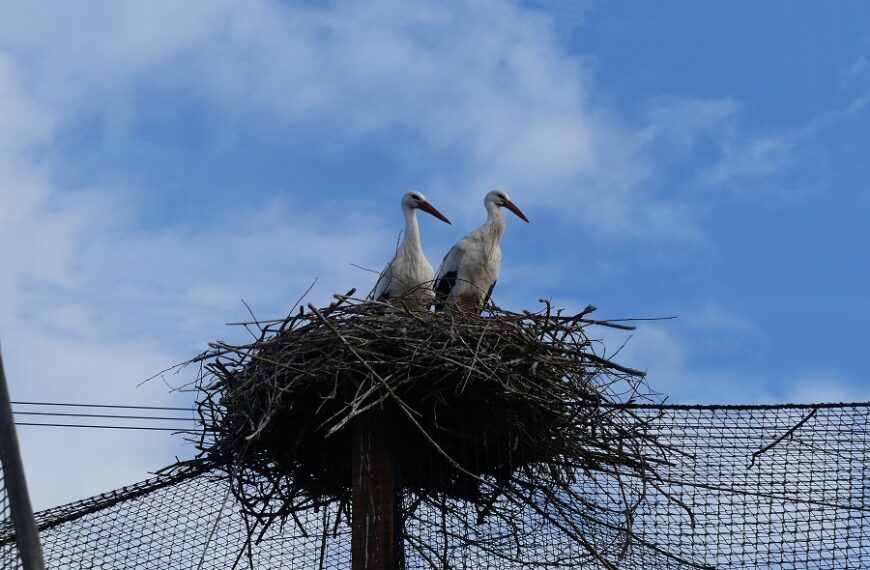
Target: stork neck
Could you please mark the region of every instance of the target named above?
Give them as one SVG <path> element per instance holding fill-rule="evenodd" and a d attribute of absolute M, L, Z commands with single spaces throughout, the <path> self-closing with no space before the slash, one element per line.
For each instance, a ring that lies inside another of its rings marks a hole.
<path fill-rule="evenodd" d="M 417 250 L 422 250 L 421 243 L 419 226 L 415 209 L 409 208 L 404 209 L 405 221 L 405 233 L 402 246 L 406 251 Z"/>
<path fill-rule="evenodd" d="M 484 226 L 494 233 L 497 238 L 500 238 L 504 231 L 505 223 L 503 215 L 499 206 L 492 202 L 487 202 L 486 205 L 487 215 L 487 219 Z"/>

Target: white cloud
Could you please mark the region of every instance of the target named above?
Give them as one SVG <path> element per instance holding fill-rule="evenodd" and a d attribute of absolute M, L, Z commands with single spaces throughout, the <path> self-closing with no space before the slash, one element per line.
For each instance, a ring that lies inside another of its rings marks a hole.
<path fill-rule="evenodd" d="M 775 174 L 784 170 L 792 156 L 794 144 L 786 135 L 764 135 L 753 139 L 743 139 L 729 142 L 724 145 L 724 152 L 722 158 L 706 172 L 702 178 L 703 182 L 715 186 L 735 183 L 750 177 L 756 177 Z"/>
<path fill-rule="evenodd" d="M 726 310 L 722 307 L 713 303 L 707 303 L 694 313 L 687 321 L 690 326 L 708 330 L 717 330 L 729 332 L 748 333 L 757 333 L 757 328 L 753 323 L 743 316 Z"/>
<path fill-rule="evenodd" d="M 741 345 L 762 343 L 765 339 L 759 328 L 746 319 L 722 314 L 715 306 L 703 309 L 696 318 L 687 320 L 688 327 L 677 326 L 677 320 L 672 323 L 641 323 L 619 356 L 619 363 L 648 371 L 648 381 L 653 390 L 669 398 L 669 403 L 728 404 L 773 403 L 780 402 L 801 403 L 870 401 L 870 392 L 859 384 L 832 371 L 794 371 L 790 368 L 751 371 L 722 364 L 714 367 L 705 365 L 700 359 L 711 352 L 705 343 L 726 344 L 725 352 L 735 354 Z M 625 335 L 609 333 L 604 336 L 608 347 L 618 347 Z"/>
<path fill-rule="evenodd" d="M 763 190 L 766 195 L 779 194 L 781 198 L 787 193 L 792 195 L 807 191 L 799 180 L 783 183 L 785 175 L 794 174 L 803 159 L 813 165 L 812 160 L 819 152 L 817 146 L 821 138 L 829 131 L 846 123 L 851 123 L 870 106 L 870 98 L 863 92 L 842 106 L 818 112 L 799 125 L 789 128 L 749 134 L 740 132 L 734 122 L 726 122 L 719 134 L 719 151 L 711 165 L 699 174 L 698 183 L 701 187 L 726 188 L 739 192 Z"/>
<path fill-rule="evenodd" d="M 98 113 L 111 133 L 124 130 L 139 88 L 180 90 L 218 106 L 228 132 L 240 125 L 315 124 L 319 129 L 351 140 L 396 128 L 423 142 L 430 152 L 448 153 L 455 160 L 450 172 L 433 172 L 426 188 L 461 201 L 465 218 L 479 217 L 479 196 L 491 186 L 505 187 L 534 208 L 549 209 L 571 223 L 579 221 L 610 239 L 654 236 L 684 239 L 697 236 L 696 211 L 652 190 L 656 166 L 655 148 L 663 143 L 693 140 L 699 133 L 726 122 L 734 112 L 734 102 L 670 98 L 657 101 L 645 124 L 632 126 L 619 118 L 619 113 L 589 104 L 590 73 L 583 58 L 564 51 L 552 29 L 556 18 L 511 2 L 439 3 L 423 0 L 400 3 L 381 1 L 301 7 L 265 1 L 238 3 L 217 0 L 190 6 L 167 0 L 145 4 L 91 0 L 44 12 L 37 3 L 6 3 L 0 36 L 26 62 L 35 97 L 68 115 Z"/>
<path fill-rule="evenodd" d="M 856 385 L 839 375 L 824 371 L 803 373 L 785 384 L 784 395 L 785 400 L 798 403 L 870 401 L 870 390 L 865 386 Z"/>
<path fill-rule="evenodd" d="M 0 228 L 0 239 L 6 246 L 3 260 L 16 268 L 4 276 L 2 290 L 4 301 L 0 320 L 12 392 L 18 400 L 106 403 L 172 403 L 165 386 L 157 381 L 137 389 L 136 384 L 161 369 L 194 355 L 212 338 L 244 334 L 225 330 L 223 323 L 247 316 L 239 300 L 244 297 L 263 316 L 281 316 L 316 276 L 321 284 L 311 298 L 323 303 L 331 293 L 372 280 L 348 265 L 351 261 L 372 262 L 394 238 L 362 222 L 341 228 L 326 228 L 315 211 L 303 222 L 276 222 L 267 216 L 242 217 L 232 229 L 190 231 L 174 227 L 156 234 L 136 229 L 132 220 L 107 219 L 100 204 L 79 204 L 79 209 L 54 214 L 47 205 L 56 191 L 52 191 L 16 225 Z M 146 471 L 170 462 L 177 447 L 166 434 L 105 433 L 25 427 L 22 431 L 35 502 L 42 506 L 83 496 L 141 478 Z M 40 234 L 37 244 L 15 239 L 22 225 Z"/>
<path fill-rule="evenodd" d="M 640 323 L 639 327 L 621 353 L 619 359 L 621 363 L 647 371 L 649 386 L 656 392 L 668 398 L 669 403 L 767 403 L 781 400 L 775 396 L 774 378 L 756 378 L 739 371 L 700 365 L 696 362 L 700 351 L 693 348 L 692 344 L 666 324 Z M 615 335 L 608 335 L 608 346 L 619 346 Z"/>
<path fill-rule="evenodd" d="M 861 55 L 842 70 L 841 74 L 844 78 L 849 80 L 862 79 L 866 77 L 870 71 L 870 61 L 865 55 Z"/>
<path fill-rule="evenodd" d="M 0 261 L 5 270 L 0 274 L 0 327 L 13 398 L 20 400 L 105 403 L 169 403 L 174 400 L 159 381 L 137 389 L 136 384 L 161 369 L 194 355 L 213 336 L 227 336 L 222 323 L 244 315 L 239 299 L 245 296 L 255 308 L 282 314 L 317 275 L 323 285 L 312 297 L 320 300 L 355 283 L 372 281 L 350 267 L 349 262 L 371 263 L 395 237 L 361 215 L 348 217 L 345 224 L 333 228 L 317 209 L 298 206 L 294 217 L 288 215 L 289 204 L 275 202 L 258 212 L 235 208 L 227 218 L 204 224 L 167 226 L 156 231 L 143 228 L 137 219 L 134 195 L 125 191 L 75 191 L 54 180 L 50 162 L 40 159 L 40 150 L 50 146 L 58 128 L 53 118 L 63 113 L 28 93 L 17 64 L 7 56 L 0 57 L 0 123 L 4 131 L 0 151 L 3 173 L 0 184 Z M 74 430 L 21 426 L 20 432 L 35 505 L 42 507 L 88 495 L 143 478 L 146 472 L 170 462 L 179 445 L 165 433 Z"/>
<path fill-rule="evenodd" d="M 648 103 L 647 114 L 649 125 L 647 135 L 650 140 L 666 144 L 670 154 L 690 152 L 700 137 L 721 135 L 722 131 L 729 131 L 733 121 L 740 110 L 740 105 L 732 99 L 704 99 L 671 96 L 654 98 Z"/>
<path fill-rule="evenodd" d="M 169 403 L 166 387 L 158 383 L 135 389 L 134 381 L 153 374 L 155 364 L 178 358 L 178 353 L 160 339 L 126 338 L 118 333 L 95 340 L 39 330 L 16 322 L 14 332 L 4 336 L 3 348 L 7 372 L 15 400 L 105 403 Z M 18 432 L 35 508 L 43 508 L 108 490 L 121 484 L 143 479 L 146 473 L 170 462 L 177 451 L 177 443 L 165 432 L 149 432 L 19 426 Z M 46 423 L 113 423 L 109 420 L 18 416 L 18 421 Z M 160 423 L 124 420 L 125 425 L 154 425 Z M 18 411 L 46 411 L 40 407 L 18 406 Z M 118 413 L 118 410 L 90 410 L 94 413 Z M 86 410 L 54 409 L 61 412 L 81 412 Z M 163 425 L 178 426 L 184 422 L 163 422 Z M 5 330 L 9 330 L 9 321 L 3 323 Z"/>

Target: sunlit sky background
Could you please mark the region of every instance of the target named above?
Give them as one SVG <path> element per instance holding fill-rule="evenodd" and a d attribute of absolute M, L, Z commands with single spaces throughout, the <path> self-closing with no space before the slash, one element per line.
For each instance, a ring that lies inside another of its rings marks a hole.
<path fill-rule="evenodd" d="M 0 329 L 14 399 L 123 404 L 189 404 L 192 396 L 172 395 L 161 380 L 136 388 L 149 375 L 199 352 L 211 338 L 240 338 L 223 324 L 246 316 L 242 298 L 262 317 L 281 316 L 316 276 L 310 302 L 325 303 L 333 292 L 371 288 L 375 277 L 350 264 L 380 269 L 391 255 L 401 225 L 400 193 L 417 188 L 454 221 L 453 227 L 422 218 L 425 250 L 435 266 L 452 242 L 483 220 L 482 196 L 493 187 L 506 190 L 533 221 L 529 226 L 509 217 L 496 302 L 512 308 L 534 307 L 543 296 L 570 310 L 594 303 L 601 318 L 678 316 L 676 320 L 645 323 L 630 341 L 621 361 L 648 370 L 652 386 L 679 402 L 763 402 L 869 400 L 870 386 L 865 355 L 870 308 L 868 249 L 870 86 L 870 5 L 862 2 L 776 2 L 388 1 L 330 2 L 123 0 L 53 3 L 0 0 Z M 21 427 L 20 432 L 35 504 L 44 507 L 129 483 L 193 450 L 167 434 Z"/>

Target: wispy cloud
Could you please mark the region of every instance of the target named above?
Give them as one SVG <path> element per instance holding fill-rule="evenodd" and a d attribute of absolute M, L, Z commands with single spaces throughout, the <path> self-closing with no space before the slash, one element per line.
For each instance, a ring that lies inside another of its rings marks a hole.
<path fill-rule="evenodd" d="M 723 157 L 711 168 L 704 175 L 702 181 L 707 184 L 717 186 L 738 182 L 742 179 L 779 173 L 785 168 L 791 156 L 793 145 L 786 137 L 770 135 L 766 135 L 750 140 L 740 140 L 725 145 Z"/>
<path fill-rule="evenodd" d="M 870 388 L 859 386 L 838 374 L 827 371 L 807 371 L 786 383 L 784 396 L 787 401 L 804 403 L 825 402 L 853 402 L 870 401 Z"/>
<path fill-rule="evenodd" d="M 850 64 L 841 70 L 841 74 L 844 79 L 850 80 L 863 79 L 870 75 L 870 61 L 865 55 L 861 55 Z"/>
<path fill-rule="evenodd" d="M 277 201 L 255 208 L 236 207 L 222 219 L 214 217 L 208 223 L 164 225 L 156 229 L 145 227 L 137 217 L 136 198 L 124 189 L 70 189 L 54 177 L 49 149 L 60 127 L 55 119 L 65 114 L 50 102 L 31 95 L 14 60 L 0 58 L 0 125 L 4 131 L 0 152 L 3 175 L 0 179 L 0 256 L 5 270 L 0 275 L 0 320 L 8 374 L 15 399 L 97 403 L 172 402 L 165 386 L 158 382 L 136 389 L 137 382 L 196 353 L 210 337 L 226 335 L 222 323 L 245 314 L 239 299 L 243 297 L 263 311 L 281 315 L 316 276 L 324 286 L 313 295 L 322 300 L 360 279 L 350 262 L 372 263 L 394 236 L 363 215 L 345 217 L 342 225 L 335 227 L 318 207 Z M 145 472 L 171 460 L 178 445 L 165 434 L 76 430 L 24 427 L 20 429 L 35 502 L 40 507 L 91 494 L 141 478 Z"/>
<path fill-rule="evenodd" d="M 848 122 L 853 122 L 864 113 L 870 101 L 870 97 L 862 92 L 841 106 L 817 112 L 801 124 L 784 128 L 755 133 L 742 132 L 735 127 L 738 122 L 729 123 L 726 128 L 719 132 L 719 150 L 711 165 L 700 174 L 698 182 L 700 188 L 725 188 L 738 192 L 755 191 L 762 187 L 766 188 L 766 194 L 781 194 L 784 184 L 792 194 L 798 190 L 805 190 L 801 184 L 783 182 L 806 166 L 802 162 L 813 162 L 807 158 L 819 154 L 818 143 L 824 136 Z"/>
<path fill-rule="evenodd" d="M 48 104 L 70 124 L 82 116 L 101 116 L 108 137 L 129 122 L 139 90 L 182 92 L 217 107 L 227 137 L 236 128 L 310 125 L 348 141 L 386 132 L 406 133 L 436 156 L 451 158 L 451 171 L 428 168 L 426 186 L 457 200 L 467 218 L 478 213 L 481 191 L 494 186 L 507 187 L 536 208 L 557 212 L 565 221 L 578 222 L 609 238 L 688 237 L 697 231 L 696 212 L 654 189 L 658 146 L 665 144 L 689 145 L 701 133 L 723 123 L 733 114 L 734 102 L 678 99 L 657 103 L 647 122 L 633 124 L 590 102 L 591 73 L 581 56 L 567 52 L 553 32 L 553 14 L 504 2 L 438 3 L 420 0 L 400 4 L 376 1 L 316 8 L 262 1 L 241 4 L 215 1 L 180 10 L 175 2 L 152 2 L 145 8 L 129 2 L 84 2 L 46 14 L 26 4 L 9 3 L 0 45 L 25 62 L 34 97 Z M 34 22 L 26 27 L 11 22 Z"/>

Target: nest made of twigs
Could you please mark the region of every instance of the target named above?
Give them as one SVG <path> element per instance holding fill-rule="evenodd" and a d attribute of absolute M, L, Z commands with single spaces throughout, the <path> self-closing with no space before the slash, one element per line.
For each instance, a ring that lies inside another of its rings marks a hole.
<path fill-rule="evenodd" d="M 541 311 L 517 313 L 489 306 L 481 314 L 454 309 L 440 312 L 337 295 L 339 301 L 322 310 L 311 306 L 282 320 L 247 323 L 259 327 L 256 341 L 242 346 L 218 342 L 196 360 L 203 365 L 198 384 L 202 435 L 198 444 L 201 456 L 226 468 L 233 492 L 247 514 L 266 526 L 309 509 L 337 503 L 339 512 L 348 513 L 351 500 L 351 455 L 353 431 L 359 423 L 375 417 L 388 431 L 403 491 L 419 497 L 415 504 L 444 504 L 451 499 L 474 505 L 480 520 L 498 513 L 498 496 L 520 497 L 519 502 L 538 502 L 539 490 L 555 498 L 561 491 L 575 493 L 578 478 L 629 473 L 642 478 L 655 462 L 655 442 L 615 405 L 648 395 L 641 372 L 616 364 L 598 352 L 586 332 L 592 326 L 632 327 L 589 319 L 593 307 L 568 317 L 544 302 Z M 627 513 L 628 505 L 593 505 L 578 496 L 582 516 L 597 511 L 604 518 Z"/>
<path fill-rule="evenodd" d="M 354 421 L 371 413 L 384 415 L 401 453 L 399 469 L 404 487 L 474 498 L 476 485 L 469 486 L 468 475 L 497 477 L 523 465 L 561 458 L 579 460 L 589 468 L 603 459 L 597 438 L 607 430 L 608 415 L 599 406 L 639 392 L 643 373 L 616 364 L 594 353 L 584 329 L 593 324 L 608 325 L 587 319 L 588 312 L 568 318 L 553 312 L 548 305 L 539 313 L 515 313 L 491 307 L 481 314 L 453 310 L 441 313 L 344 297 L 342 302 L 321 310 L 311 307 L 280 322 L 262 323 L 258 341 L 240 347 L 217 342 L 206 356 L 199 406 L 204 432 L 199 448 L 210 458 L 272 480 L 273 484 L 319 498 L 346 498 L 350 491 L 350 440 Z M 428 458 L 425 474 L 420 472 L 421 453 Z"/>

